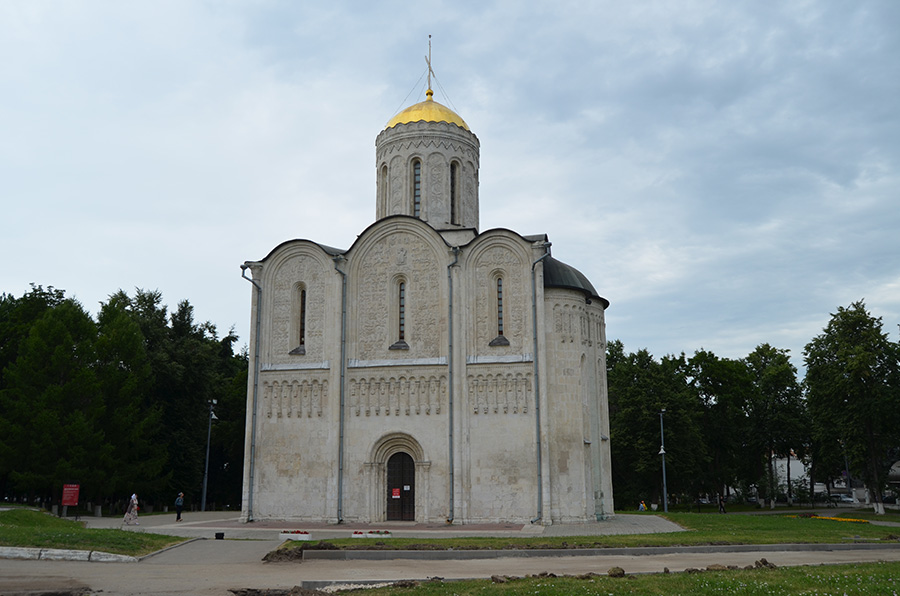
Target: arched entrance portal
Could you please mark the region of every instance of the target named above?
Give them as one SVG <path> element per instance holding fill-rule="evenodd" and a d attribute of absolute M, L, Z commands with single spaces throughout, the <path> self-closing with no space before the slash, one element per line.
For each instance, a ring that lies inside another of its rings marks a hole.
<path fill-rule="evenodd" d="M 390 520 L 405 520 L 421 522 L 429 521 L 430 468 L 432 463 L 426 459 L 424 451 L 418 441 L 408 434 L 399 432 L 384 435 L 373 444 L 369 460 L 365 465 L 366 474 L 368 515 L 364 517 L 371 523 Z"/>
<path fill-rule="evenodd" d="M 413 458 L 406 452 L 396 452 L 388 459 L 387 468 L 387 521 L 415 521 L 415 464 Z"/>

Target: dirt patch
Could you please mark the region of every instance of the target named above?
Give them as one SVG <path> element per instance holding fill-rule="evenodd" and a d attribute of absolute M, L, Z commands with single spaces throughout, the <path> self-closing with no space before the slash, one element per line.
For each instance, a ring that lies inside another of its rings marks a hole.
<path fill-rule="evenodd" d="M 79 581 L 70 578 L 52 577 L 42 577 L 42 578 L 6 575 L 0 578 L 0 595 L 55 596 L 87 596 L 94 593 L 91 588 Z"/>
<path fill-rule="evenodd" d="M 282 546 L 277 549 L 266 554 L 262 560 L 266 562 L 301 562 L 303 557 L 303 551 L 308 550 L 340 550 L 334 544 L 326 541 L 311 543 L 303 543 L 297 546 L 293 545 Z"/>
<path fill-rule="evenodd" d="M 56 590 L 52 589 L 48 590 L 41 589 L 37 591 L 30 590 L 21 592 L 1 592 L 6 596 L 85 596 L 89 596 L 94 592 L 86 587 L 85 589 L 83 589 L 67 590 L 69 589 Z"/>
<path fill-rule="evenodd" d="M 266 562 L 302 562 L 303 553 L 301 548 L 280 548 L 267 553 L 262 560 Z"/>

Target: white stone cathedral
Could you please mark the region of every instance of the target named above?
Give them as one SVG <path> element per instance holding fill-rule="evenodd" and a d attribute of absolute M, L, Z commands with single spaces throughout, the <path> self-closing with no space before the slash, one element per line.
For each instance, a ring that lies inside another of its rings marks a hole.
<path fill-rule="evenodd" d="M 406 520 L 422 523 L 571 523 L 605 519 L 613 514 L 605 352 L 605 301 L 582 273 L 552 257 L 547 235 L 524 236 L 503 227 L 479 232 L 479 141 L 459 115 L 435 101 L 429 88 L 426 100 L 398 113 L 376 138 L 376 221 L 360 233 L 349 249 L 337 249 L 308 240 L 285 241 L 260 260 L 241 266 L 253 285 L 242 520 L 276 519 L 331 523 Z"/>

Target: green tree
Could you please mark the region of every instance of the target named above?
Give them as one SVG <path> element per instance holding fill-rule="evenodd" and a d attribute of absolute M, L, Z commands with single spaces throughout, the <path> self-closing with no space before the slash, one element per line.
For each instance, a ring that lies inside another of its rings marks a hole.
<path fill-rule="evenodd" d="M 165 470 L 167 451 L 164 445 L 160 446 L 161 429 L 161 408 L 150 403 L 149 392 L 152 370 L 145 346 L 144 337 L 133 313 L 129 309 L 132 301 L 121 291 L 111 296 L 101 307 L 98 317 L 99 334 L 96 344 L 97 363 L 96 368 L 107 406 L 103 422 L 107 440 L 114 451 L 107 465 L 106 483 L 95 499 L 108 495 L 133 493 L 150 494 L 156 485 L 167 478 Z"/>
<path fill-rule="evenodd" d="M 6 293 L 0 294 L 0 392 L 6 387 L 7 368 L 16 361 L 22 341 L 27 338 L 34 323 L 44 315 L 46 311 L 61 303 L 65 298 L 64 293 L 51 287 L 45 290 L 40 286 L 32 285 L 31 291 L 18 298 Z M 8 394 L 6 399 L 0 399 L 0 494 L 7 495 L 13 489 L 10 485 L 10 476 L 17 461 L 17 450 L 13 438 L 16 434 L 16 428 L 19 424 L 15 412 L 15 404 L 10 402 Z"/>
<path fill-rule="evenodd" d="M 835 439 L 841 444 L 854 474 L 864 478 L 875 512 L 883 515 L 884 508 L 881 498 L 891 460 L 889 454 L 900 442 L 900 349 L 883 331 L 882 318 L 871 316 L 862 300 L 845 307 L 839 307 L 821 334 L 815 337 L 805 348 L 807 398 L 818 442 L 830 440 L 833 452 Z"/>
<path fill-rule="evenodd" d="M 700 422 L 702 413 L 699 400 L 686 381 L 687 365 L 684 357 L 667 356 L 658 363 L 646 349 L 626 356 L 622 342 L 612 341 L 608 348 L 608 374 L 613 484 L 618 502 L 635 503 L 647 498 L 662 502 L 662 459 L 659 453 L 661 443 L 660 412 L 665 409 L 665 432 L 667 488 L 670 495 L 694 495 L 703 484 L 707 458 Z"/>
<path fill-rule="evenodd" d="M 63 291 L 49 286 L 46 290 L 41 286 L 32 284 L 31 291 L 18 298 L 5 293 L 0 294 L 0 388 L 3 387 L 4 370 L 16 360 L 20 343 L 29 335 L 31 327 L 46 311 L 60 304 L 66 299 Z"/>
<path fill-rule="evenodd" d="M 185 299 L 170 315 L 158 291 L 137 290 L 132 298 L 120 289 L 101 305 L 96 324 L 77 302 L 65 299 L 62 291 L 35 286 L 21 298 L 0 294 L 0 487 L 3 493 L 56 498 L 63 482 L 80 481 L 85 500 L 118 499 L 137 491 L 144 502 L 169 501 L 178 490 L 198 501 L 202 486 L 209 404 L 217 400 L 210 452 L 209 496 L 237 506 L 241 497 L 247 356 L 232 353 L 237 337 L 231 332 L 220 341 L 213 324 L 194 322 L 193 307 Z"/>
<path fill-rule="evenodd" d="M 164 474 L 146 494 L 167 501 L 177 492 L 184 491 L 188 502 L 200 502 L 205 462 L 210 403 L 215 399 L 216 420 L 212 423 L 208 491 L 208 502 L 213 494 L 238 504 L 241 490 L 242 449 L 238 455 L 237 442 L 242 448 L 246 377 L 242 376 L 243 395 L 237 407 L 233 385 L 237 376 L 246 374 L 247 360 L 233 354 L 232 347 L 237 337 L 230 333 L 226 338 L 219 340 L 214 324 L 194 322 L 194 307 L 186 300 L 181 301 L 174 312 L 169 313 L 159 292 L 138 289 L 128 305 L 145 339 L 144 345 L 152 372 L 147 385 L 147 399 L 152 408 L 160 412 L 162 430 L 156 445 L 167 454 Z"/>
<path fill-rule="evenodd" d="M 28 335 L 19 345 L 16 360 L 5 369 L 4 386 L 0 393 L 0 409 L 3 413 L 3 453 L 11 459 L 10 479 L 15 489 L 28 494 L 58 498 L 64 483 L 77 482 L 91 490 L 102 484 L 103 470 L 101 465 L 109 451 L 101 423 L 106 410 L 101 388 L 94 371 L 96 331 L 95 323 L 76 301 L 68 299 L 49 309 L 30 327 Z"/>
<path fill-rule="evenodd" d="M 750 374 L 745 361 L 719 358 L 711 352 L 700 349 L 688 360 L 690 383 L 699 397 L 703 407 L 702 430 L 709 453 L 710 467 L 706 477 L 710 483 L 705 487 L 707 491 L 725 495 L 728 487 L 737 486 L 745 454 L 744 448 L 748 435 L 746 408 L 751 386 Z"/>
<path fill-rule="evenodd" d="M 804 434 L 806 423 L 806 413 L 796 369 L 791 363 L 788 350 L 775 348 L 765 343 L 758 346 L 746 359 L 752 388 L 747 403 L 747 414 L 750 432 L 747 446 L 753 463 L 760 466 L 757 471 L 770 505 L 774 507 L 778 486 L 775 478 L 773 457 L 787 457 L 793 449 L 802 453 L 807 441 Z"/>

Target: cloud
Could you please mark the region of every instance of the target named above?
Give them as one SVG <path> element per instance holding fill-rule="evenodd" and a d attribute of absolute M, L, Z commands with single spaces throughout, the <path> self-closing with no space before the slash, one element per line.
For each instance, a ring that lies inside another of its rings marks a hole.
<path fill-rule="evenodd" d="M 0 103 L 0 187 L 4 226 L 0 247 L 8 262 L 0 274 L 0 290 L 19 295 L 33 282 L 67 289 L 91 309 L 119 288 L 160 289 L 169 305 L 189 298 L 199 318 L 248 336 L 250 291 L 237 266 L 261 257 L 284 240 L 301 237 L 345 249 L 374 218 L 374 138 L 396 110 L 422 99 L 428 35 L 432 34 L 437 98 L 459 112 L 482 141 L 481 228 L 506 227 L 524 234 L 548 233 L 556 257 L 580 269 L 611 302 L 607 331 L 633 351 L 645 347 L 658 356 L 703 348 L 728 357 L 743 357 L 763 342 L 790 349 L 798 366 L 803 345 L 828 322 L 829 313 L 862 297 L 892 332 L 900 311 L 897 189 L 900 176 L 900 6 L 889 0 L 850 4 L 792 1 L 766 7 L 753 2 L 560 2 L 552 4 L 504 2 L 426 2 L 413 12 L 404 3 L 284 3 L 212 4 L 190 1 L 125 4 L 10 2 L 0 5 L 0 83 L 6 91 Z"/>

